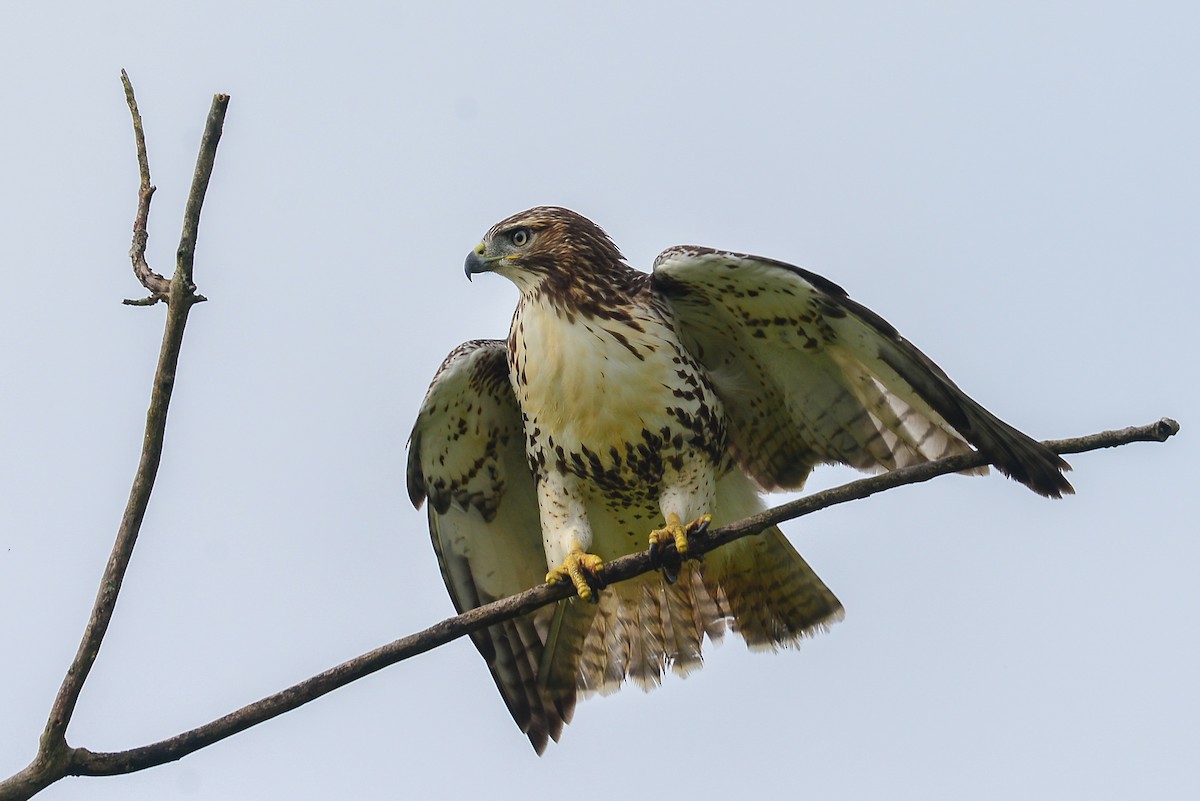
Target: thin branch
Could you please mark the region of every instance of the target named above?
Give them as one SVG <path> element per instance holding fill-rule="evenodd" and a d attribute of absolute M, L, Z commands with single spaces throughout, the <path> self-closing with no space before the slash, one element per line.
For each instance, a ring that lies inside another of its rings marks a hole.
<path fill-rule="evenodd" d="M 177 253 L 177 268 L 176 275 L 187 288 L 193 302 L 201 302 L 207 299 L 200 295 L 194 295 L 195 287 L 192 281 L 194 255 L 202 206 L 215 161 L 217 148 L 222 132 L 224 119 L 229 100 L 229 95 L 219 94 L 214 96 L 202 138 L 191 189 L 186 203 L 180 243 Z"/>
<path fill-rule="evenodd" d="M 145 258 L 148 236 L 147 226 L 150 204 L 155 188 L 151 182 L 143 124 L 132 86 L 126 72 L 122 69 L 121 78 L 133 123 L 140 178 L 138 211 L 135 217 L 133 238 L 130 255 L 135 275 L 151 293 L 147 298 L 123 300 L 124 305 L 146 306 L 170 299 L 171 282 L 151 268 Z M 177 272 L 181 272 L 192 304 L 207 300 L 203 295 L 195 294 L 195 287 L 192 281 L 194 254 L 201 209 L 211 175 L 229 97 L 225 95 L 215 95 L 202 138 L 191 190 L 185 208 L 183 229 L 177 255 Z"/>
<path fill-rule="evenodd" d="M 140 179 L 138 207 L 135 217 L 130 257 L 135 275 L 144 287 L 151 293 L 148 297 L 136 300 L 126 299 L 125 305 L 153 305 L 160 300 L 167 301 L 170 282 L 150 267 L 144 256 L 148 242 L 148 231 L 147 226 L 151 200 L 156 188 L 151 183 L 147 151 L 142 120 L 137 104 L 133 88 L 126 72 L 122 69 L 121 78 L 129 108 L 132 116 Z"/>
<path fill-rule="evenodd" d="M 84 684 L 95 661 L 115 609 L 115 605 L 150 498 L 162 452 L 168 411 L 186 322 L 192 304 L 202 301 L 192 282 L 192 261 L 200 209 L 208 182 L 228 100 L 226 95 L 215 95 L 207 123 L 185 214 L 184 235 L 178 250 L 179 264 L 166 289 L 168 307 L 164 335 L 154 380 L 139 463 L 123 517 L 81 643 L 56 696 L 40 740 L 38 753 L 33 764 L 0 785 L 0 799 L 27 798 L 68 773 L 78 753 L 66 744 L 65 734 Z M 146 225 L 153 188 L 149 182 L 149 169 L 140 117 L 129 78 L 122 70 L 122 79 L 133 118 L 141 181 L 132 255 L 136 272 L 139 264 L 145 265 Z M 156 298 L 161 290 L 147 284 Z"/>
<path fill-rule="evenodd" d="M 551 586 L 544 584 L 445 620 L 425 630 L 387 644 L 204 725 L 163 741 L 120 752 L 94 752 L 81 748 L 71 751 L 69 775 L 109 775 L 129 773 L 177 760 L 197 750 L 298 707 L 362 677 L 490 625 L 515 617 L 575 594 L 568 582 Z M 761 532 L 767 527 L 849 501 L 865 498 L 878 492 L 985 465 L 987 458 L 973 452 L 862 479 L 787 503 L 725 527 L 693 535 L 689 555 L 699 556 L 734 540 Z M 1057 454 L 1077 453 L 1143 441 L 1161 443 L 1179 431 L 1179 424 L 1167 417 L 1152 424 L 1044 443 Z M 653 570 L 646 551 L 609 561 L 600 572 L 600 579 L 609 585 Z"/>
<path fill-rule="evenodd" d="M 709 533 L 705 539 L 708 544 L 706 551 L 746 535 L 758 533 L 769 526 L 800 517 L 831 506 L 868 497 L 879 492 L 908 484 L 920 483 L 941 476 L 989 465 L 988 459 L 977 451 L 905 468 L 859 480 L 784 504 Z M 1163 442 L 1180 431 L 1179 423 L 1169 417 L 1147 425 L 1114 430 L 1069 439 L 1045 441 L 1047 447 L 1061 455 L 1121 446 L 1135 442 Z"/>

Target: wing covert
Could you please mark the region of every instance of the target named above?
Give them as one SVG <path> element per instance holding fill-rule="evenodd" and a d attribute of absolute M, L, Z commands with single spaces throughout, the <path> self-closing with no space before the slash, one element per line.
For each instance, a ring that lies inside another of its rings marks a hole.
<path fill-rule="evenodd" d="M 685 245 L 665 250 L 655 261 L 651 287 L 670 309 L 682 342 L 707 369 L 730 417 L 730 445 L 741 466 L 765 488 L 798 488 L 816 463 L 837 462 L 865 469 L 892 469 L 968 451 L 970 444 L 984 452 L 1005 474 L 1052 498 L 1074 491 L 1061 472 L 1070 468 L 1060 457 L 991 414 L 963 392 L 933 362 L 875 313 L 850 298 L 841 287 L 814 273 L 775 260 Z"/>

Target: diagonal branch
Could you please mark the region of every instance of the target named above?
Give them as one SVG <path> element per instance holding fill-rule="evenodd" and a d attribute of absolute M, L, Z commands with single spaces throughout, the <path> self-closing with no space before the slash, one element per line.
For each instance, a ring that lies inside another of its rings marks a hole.
<path fill-rule="evenodd" d="M 195 286 L 192 280 L 194 256 L 201 211 L 215 161 L 216 153 L 222 132 L 224 119 L 229 100 L 229 95 L 219 94 L 214 96 L 202 137 L 192 183 L 185 207 L 183 225 L 179 247 L 177 251 L 177 266 L 175 276 L 188 291 L 192 303 L 205 301 L 204 296 L 194 294 Z"/>
<path fill-rule="evenodd" d="M 183 237 L 179 246 L 177 268 L 170 282 L 153 272 L 145 261 L 146 227 L 153 187 L 150 183 L 148 162 L 140 117 L 129 79 L 123 70 L 122 79 L 133 118 L 141 181 L 131 257 L 138 276 L 152 293 L 151 298 L 132 305 L 149 305 L 164 297 L 169 302 L 166 323 L 148 411 L 141 455 L 129 498 L 81 643 L 54 700 L 34 761 L 24 770 L 0 784 L 0 799 L 28 797 L 67 774 L 75 760 L 75 752 L 66 744 L 65 733 L 86 680 L 95 661 L 115 609 L 115 605 L 150 498 L 162 452 L 169 404 L 173 389 L 184 330 L 191 306 L 203 300 L 192 282 L 192 261 L 200 212 L 222 127 L 229 96 L 215 95 L 209 115 L 186 208 Z"/>
<path fill-rule="evenodd" d="M 132 772 L 170 762 L 300 706 L 367 675 L 485 627 L 521 615 L 575 594 L 569 583 L 553 585 L 544 584 L 450 618 L 421 631 L 361 655 L 299 683 L 192 730 L 152 744 L 119 752 L 92 752 L 81 748 L 72 750 L 69 775 L 112 775 Z M 724 527 L 694 535 L 689 542 L 690 554 L 696 557 L 734 540 L 761 532 L 764 528 L 839 504 L 868 497 L 882 491 L 982 466 L 988 463 L 984 456 L 973 452 L 862 479 L 790 502 Z M 1179 432 L 1179 423 L 1166 417 L 1152 424 L 1044 443 L 1057 454 L 1076 453 L 1140 442 L 1162 442 Z M 608 585 L 653 570 L 647 553 L 641 552 L 607 562 L 599 576 Z"/>

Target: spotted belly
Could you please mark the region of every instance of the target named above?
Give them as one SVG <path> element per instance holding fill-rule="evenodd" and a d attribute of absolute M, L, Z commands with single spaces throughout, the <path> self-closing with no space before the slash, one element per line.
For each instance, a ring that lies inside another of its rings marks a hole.
<path fill-rule="evenodd" d="M 568 321 L 552 310 L 533 306 L 516 317 L 509 345 L 510 375 L 523 414 L 527 453 L 533 473 L 540 477 L 553 473 L 574 475 L 614 507 L 654 503 L 666 486 L 687 481 L 688 465 L 722 463 L 725 458 L 725 413 L 704 371 L 680 345 L 670 326 L 650 312 L 628 322 L 578 317 Z"/>

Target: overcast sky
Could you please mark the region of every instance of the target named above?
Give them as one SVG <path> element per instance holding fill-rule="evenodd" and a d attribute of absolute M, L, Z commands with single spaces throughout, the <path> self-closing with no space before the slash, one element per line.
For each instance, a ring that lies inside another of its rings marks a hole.
<path fill-rule="evenodd" d="M 462 258 L 494 221 L 534 204 L 565 204 L 598 221 L 639 268 L 671 244 L 693 243 L 770 255 L 824 274 L 893 323 L 984 405 L 1037 438 L 1065 437 L 1176 416 L 1184 430 L 1175 440 L 1071 457 L 1078 496 L 1051 503 L 1004 479 L 952 477 L 874 497 L 784 526 L 787 534 L 846 605 L 846 620 L 799 651 L 751 655 L 736 639 L 710 650 L 704 670 L 645 695 L 635 688 L 582 703 L 560 742 L 539 759 L 514 725 L 474 647 L 463 640 L 394 667 L 174 764 L 125 777 L 62 780 L 44 799 L 490 798 L 609 795 L 827 799 L 1200 798 L 1200 658 L 1196 464 L 1200 143 L 1200 14 L 1195 3 L 1001 3 L 708 3 L 684 3 L 381 3 L 367 11 L 309 3 L 5 3 L 1 9 L 4 125 L 0 125 L 0 381 L 0 775 L 25 767 L 85 623 L 135 469 L 164 310 L 120 306 L 141 293 L 126 258 L 138 184 L 131 128 L 118 77 L 127 68 L 142 106 L 155 184 L 149 261 L 169 273 L 200 133 L 213 93 L 233 96 L 199 235 L 195 277 L 205 296 L 188 326 L 160 478 L 111 629 L 67 735 L 72 745 L 115 751 L 178 733 L 453 613 L 424 526 L 402 489 L 406 438 L 427 382 L 445 354 L 463 339 L 504 335 L 517 291 L 496 275 L 463 280 Z M 847 481 L 850 471 L 825 469 L 810 489 Z"/>

